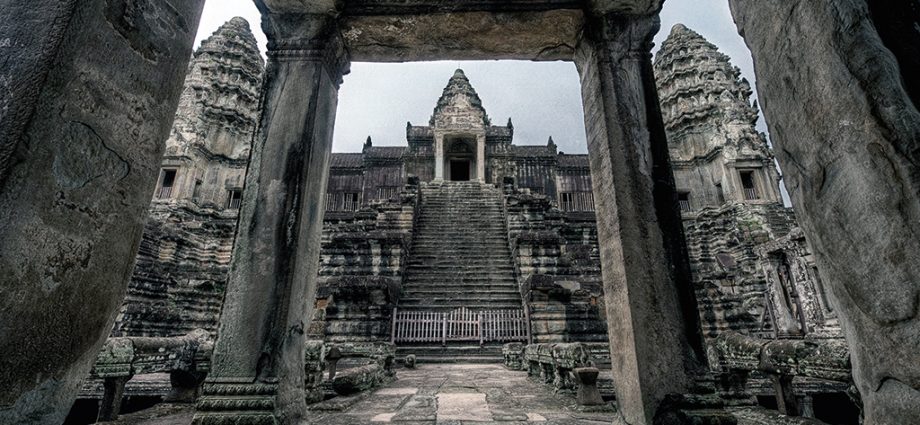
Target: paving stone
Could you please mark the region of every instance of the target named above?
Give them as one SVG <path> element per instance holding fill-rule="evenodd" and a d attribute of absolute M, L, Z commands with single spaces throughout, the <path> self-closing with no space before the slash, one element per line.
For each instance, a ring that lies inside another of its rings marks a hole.
<path fill-rule="evenodd" d="M 379 396 L 386 395 L 412 395 L 416 394 L 419 390 L 418 388 L 414 388 L 408 387 L 402 388 L 396 387 L 398 388 L 385 388 L 378 390 L 375 394 Z"/>
<path fill-rule="evenodd" d="M 484 394 L 474 393 L 443 393 L 438 395 L 438 413 L 437 417 L 439 422 L 452 420 L 475 421 L 490 421 L 493 419 Z"/>

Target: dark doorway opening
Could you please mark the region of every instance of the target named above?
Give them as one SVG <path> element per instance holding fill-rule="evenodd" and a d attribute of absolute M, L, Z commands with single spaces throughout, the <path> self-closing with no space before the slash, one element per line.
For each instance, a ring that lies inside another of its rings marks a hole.
<path fill-rule="evenodd" d="M 470 160 L 450 160 L 451 181 L 470 181 Z"/>

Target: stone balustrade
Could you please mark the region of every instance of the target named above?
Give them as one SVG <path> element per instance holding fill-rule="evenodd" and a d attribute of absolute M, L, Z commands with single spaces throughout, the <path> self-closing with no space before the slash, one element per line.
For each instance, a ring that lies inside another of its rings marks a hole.
<path fill-rule="evenodd" d="M 158 373 L 169 373 L 172 390 L 166 400 L 192 402 L 197 396 L 199 388 L 210 368 L 210 360 L 214 344 L 206 330 L 197 329 L 181 337 L 123 337 L 109 338 L 98 356 L 89 378 L 103 379 L 104 393 L 98 416 L 99 422 L 115 420 L 118 416 L 126 384 L 134 375 Z"/>
<path fill-rule="evenodd" d="M 598 371 L 591 357 L 588 347 L 582 343 L 542 343 L 526 345 L 523 349 L 523 358 L 529 375 L 539 379 L 546 384 L 552 384 L 557 392 L 569 392 L 576 391 L 579 404 L 586 405 L 596 405 L 604 403 L 597 386 Z M 510 354 L 506 358 L 506 366 L 509 362 L 509 356 L 513 358 L 513 352 L 516 347 L 511 347 L 511 343 L 502 348 Z"/>
<path fill-rule="evenodd" d="M 792 386 L 792 378 L 803 377 L 848 383 L 852 382 L 850 357 L 845 341 L 839 340 L 767 340 L 747 336 L 734 332 L 725 332 L 718 337 L 713 345 L 713 350 L 718 357 L 719 365 L 728 372 L 738 376 L 743 383 L 751 372 L 760 372 L 769 376 L 773 382 L 780 413 L 799 417 L 801 411 Z"/>

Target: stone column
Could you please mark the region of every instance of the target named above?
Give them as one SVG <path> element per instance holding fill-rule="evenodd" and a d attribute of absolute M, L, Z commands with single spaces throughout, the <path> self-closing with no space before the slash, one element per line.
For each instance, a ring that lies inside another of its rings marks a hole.
<path fill-rule="evenodd" d="M 600 250 L 615 387 L 621 416 L 618 422 L 636 425 L 651 424 L 666 394 L 688 392 L 703 357 L 698 321 L 675 191 L 651 65 L 651 39 L 660 26 L 657 16 L 632 16 L 608 15 L 592 20 L 577 50 L 575 60 L 581 80 L 600 245 Z"/>
<path fill-rule="evenodd" d="M 444 138 L 443 134 L 437 133 L 435 135 L 435 147 L 434 145 L 435 152 L 434 156 L 435 164 L 435 176 L 434 181 L 444 181 L 444 168 L 445 164 L 444 151 Z"/>
<path fill-rule="evenodd" d="M 917 55 L 899 56 L 899 45 L 920 46 L 916 25 L 917 2 L 867 2 L 863 0 L 731 0 L 733 16 L 754 57 L 760 100 L 797 214 L 814 252 L 817 267 L 833 301 L 851 350 L 853 375 L 864 405 L 865 424 L 920 424 L 920 216 L 920 106 L 906 88 L 920 80 L 917 72 L 906 72 Z M 912 7 L 915 14 L 900 10 L 894 13 L 910 28 L 896 39 L 879 36 L 897 26 L 883 17 L 894 10 Z"/>
<path fill-rule="evenodd" d="M 191 52 L 203 1 L 145 2 L 143 8 L 127 7 L 124 1 L 86 0 L 37 0 L 25 2 L 2 1 L 0 17 L 0 137 L 0 383 L 0 423 L 62 423 L 111 328 L 129 281 L 165 144 L 173 120 Z"/>
<path fill-rule="evenodd" d="M 247 175 L 239 227 L 211 371 L 203 387 L 194 423 L 299 424 L 306 411 L 304 383 L 304 322 L 310 318 L 315 290 L 326 187 L 338 90 L 348 66 L 344 45 L 332 18 L 322 15 L 275 15 L 266 13 L 262 25 L 270 39 L 262 115 L 258 134 L 254 140 L 251 163 Z"/>
<path fill-rule="evenodd" d="M 477 180 L 482 183 L 486 182 L 485 175 L 486 162 L 485 155 L 485 149 L 486 141 L 485 136 L 486 135 L 482 134 L 477 136 Z"/>

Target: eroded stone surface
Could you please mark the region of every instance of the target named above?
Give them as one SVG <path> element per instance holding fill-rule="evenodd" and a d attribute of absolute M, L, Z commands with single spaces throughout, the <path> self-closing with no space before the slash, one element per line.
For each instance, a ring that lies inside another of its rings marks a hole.
<path fill-rule="evenodd" d="M 0 140 L 0 275 L 4 284 L 0 285 L 0 378 L 4 383 L 0 395 L 0 423 L 61 423 L 112 324 L 130 275 L 163 146 L 177 105 L 203 1 L 149 2 L 142 9 L 126 7 L 125 1 L 90 0 L 78 2 L 45 1 L 17 4 L 5 3 L 0 21 L 0 85 L 11 91 L 1 97 Z M 15 150 L 15 162 L 7 160 Z"/>
<path fill-rule="evenodd" d="M 863 398 L 866 423 L 891 424 L 920 422 L 920 319 L 920 255 L 920 172 L 917 142 L 920 138 L 920 113 L 904 87 L 904 80 L 915 81 L 918 76 L 901 71 L 897 58 L 874 26 L 890 24 L 883 20 L 875 23 L 866 2 L 855 0 L 766 2 L 746 0 L 731 0 L 732 13 L 754 57 L 762 104 L 789 190 L 811 243 L 819 270 L 826 277 L 850 345 L 854 377 Z M 902 40 L 917 46 L 917 33 L 906 32 Z"/>
<path fill-rule="evenodd" d="M 309 423 L 333 425 L 358 424 L 376 422 L 431 424 L 438 423 L 509 423 L 539 422 L 549 424 L 587 424 L 610 423 L 614 417 L 610 412 L 588 413 L 577 410 L 573 397 L 553 394 L 551 390 L 527 378 L 526 372 L 509 371 L 498 365 L 421 365 L 415 370 L 401 369 L 398 373 L 399 379 L 389 386 L 376 391 L 367 398 L 342 413 L 320 412 Z"/>

